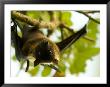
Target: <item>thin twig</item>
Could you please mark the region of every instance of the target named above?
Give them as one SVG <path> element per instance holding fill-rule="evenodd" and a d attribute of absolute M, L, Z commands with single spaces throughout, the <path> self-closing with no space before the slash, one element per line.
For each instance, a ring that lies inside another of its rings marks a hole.
<path fill-rule="evenodd" d="M 98 21 L 87 14 L 85 12 L 81 11 L 75 11 L 82 14 L 89 18 L 91 20 L 95 22 L 96 23 L 100 24 L 100 21 Z"/>
<path fill-rule="evenodd" d="M 62 27 L 61 29 L 60 27 L 61 35 L 62 40 L 64 40 L 63 31 Z"/>
<path fill-rule="evenodd" d="M 83 36 L 83 38 L 92 42 L 94 42 L 96 41 L 92 38 L 87 36 Z"/>
<path fill-rule="evenodd" d="M 100 13 L 100 11 L 82 11 L 88 14 L 89 13 Z"/>
<path fill-rule="evenodd" d="M 71 28 L 70 28 L 64 24 L 61 24 L 62 27 L 67 29 L 69 31 L 73 33 L 75 33 L 73 29 Z"/>

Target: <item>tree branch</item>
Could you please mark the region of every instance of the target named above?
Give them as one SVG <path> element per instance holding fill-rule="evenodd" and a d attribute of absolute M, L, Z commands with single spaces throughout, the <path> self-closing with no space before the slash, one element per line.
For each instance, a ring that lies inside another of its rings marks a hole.
<path fill-rule="evenodd" d="M 58 22 L 46 22 L 37 20 L 30 17 L 22 14 L 16 11 L 12 11 L 11 14 L 12 18 L 14 18 L 21 21 L 22 22 L 24 22 L 30 25 L 40 28 L 47 28 L 51 30 L 52 29 L 58 28 L 57 27 L 61 24 L 57 21 Z"/>
<path fill-rule="evenodd" d="M 98 21 L 87 14 L 85 12 L 81 11 L 75 11 L 82 14 L 89 18 L 91 20 L 99 24 L 100 24 L 100 21 Z"/>

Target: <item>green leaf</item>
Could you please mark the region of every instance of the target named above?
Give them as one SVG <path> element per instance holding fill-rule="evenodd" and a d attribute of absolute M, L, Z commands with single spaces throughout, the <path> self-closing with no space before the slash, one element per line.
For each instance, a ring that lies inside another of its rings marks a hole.
<path fill-rule="evenodd" d="M 73 50 L 72 50 L 74 55 L 74 59 L 71 59 L 69 60 L 73 62 L 70 62 L 70 66 L 69 71 L 70 69 L 71 74 L 77 74 L 77 75 L 81 72 L 85 72 L 86 64 L 87 60 L 90 59 L 96 55 L 99 54 L 100 48 L 95 48 L 97 38 L 97 34 L 99 30 L 98 29 L 98 24 L 94 23 L 93 21 L 89 21 L 88 26 L 87 32 L 88 30 L 87 35 L 88 37 L 89 35 L 89 37 L 94 39 L 96 41 L 94 42 L 90 42 L 82 38 L 81 38 L 75 42 L 73 46 L 74 46 Z"/>
<path fill-rule="evenodd" d="M 51 68 L 47 66 L 45 66 L 43 71 L 42 72 L 42 76 L 44 77 L 48 76 L 51 72 Z"/>
<path fill-rule="evenodd" d="M 88 24 L 88 25 L 87 29 L 88 27 L 87 32 L 88 30 L 87 35 L 88 36 L 94 39 L 95 41 L 97 38 L 97 34 L 95 34 L 99 32 L 98 24 L 91 20 L 90 20 Z"/>
<path fill-rule="evenodd" d="M 39 70 L 39 66 L 37 66 L 32 69 L 27 72 L 32 76 L 36 76 Z"/>
<path fill-rule="evenodd" d="M 41 14 L 41 11 L 27 11 L 26 14 L 27 16 L 37 19 L 39 19 Z"/>
<path fill-rule="evenodd" d="M 62 12 L 62 19 L 61 17 L 62 22 L 64 22 L 67 26 L 71 26 L 72 24 L 71 17 L 71 13 L 69 12 Z"/>
<path fill-rule="evenodd" d="M 40 14 L 41 19 L 44 21 L 49 22 L 50 20 L 50 16 L 47 11 L 43 11 L 45 12 L 42 12 L 42 14 Z"/>
<path fill-rule="evenodd" d="M 83 53 L 83 51 L 75 54 L 75 58 L 72 60 L 70 61 L 74 61 L 73 62 L 70 67 L 70 70 L 71 74 L 79 74 L 80 72 L 84 72 L 85 71 L 86 63 L 87 60 L 92 58 L 92 57 L 97 55 L 100 51 L 100 49 L 98 48 L 87 48 Z"/>
<path fill-rule="evenodd" d="M 65 72 L 66 68 L 64 61 L 62 61 L 64 60 L 60 61 L 58 66 L 61 71 L 64 72 Z"/>
<path fill-rule="evenodd" d="M 14 61 L 16 61 L 16 56 L 14 54 L 12 57 L 13 62 Z"/>

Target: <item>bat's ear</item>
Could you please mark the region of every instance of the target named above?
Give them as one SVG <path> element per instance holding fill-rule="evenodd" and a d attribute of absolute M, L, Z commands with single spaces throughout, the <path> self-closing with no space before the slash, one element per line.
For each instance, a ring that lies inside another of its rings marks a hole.
<path fill-rule="evenodd" d="M 81 37 L 86 34 L 86 24 L 82 29 L 72 35 L 64 40 L 58 43 L 56 43 L 60 50 L 61 51 L 70 46 Z"/>

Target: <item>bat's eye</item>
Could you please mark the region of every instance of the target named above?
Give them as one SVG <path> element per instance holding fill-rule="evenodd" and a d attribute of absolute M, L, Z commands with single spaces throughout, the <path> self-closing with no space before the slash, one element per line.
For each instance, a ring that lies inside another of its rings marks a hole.
<path fill-rule="evenodd" d="M 49 51 L 50 56 L 52 53 L 52 51 Z"/>

